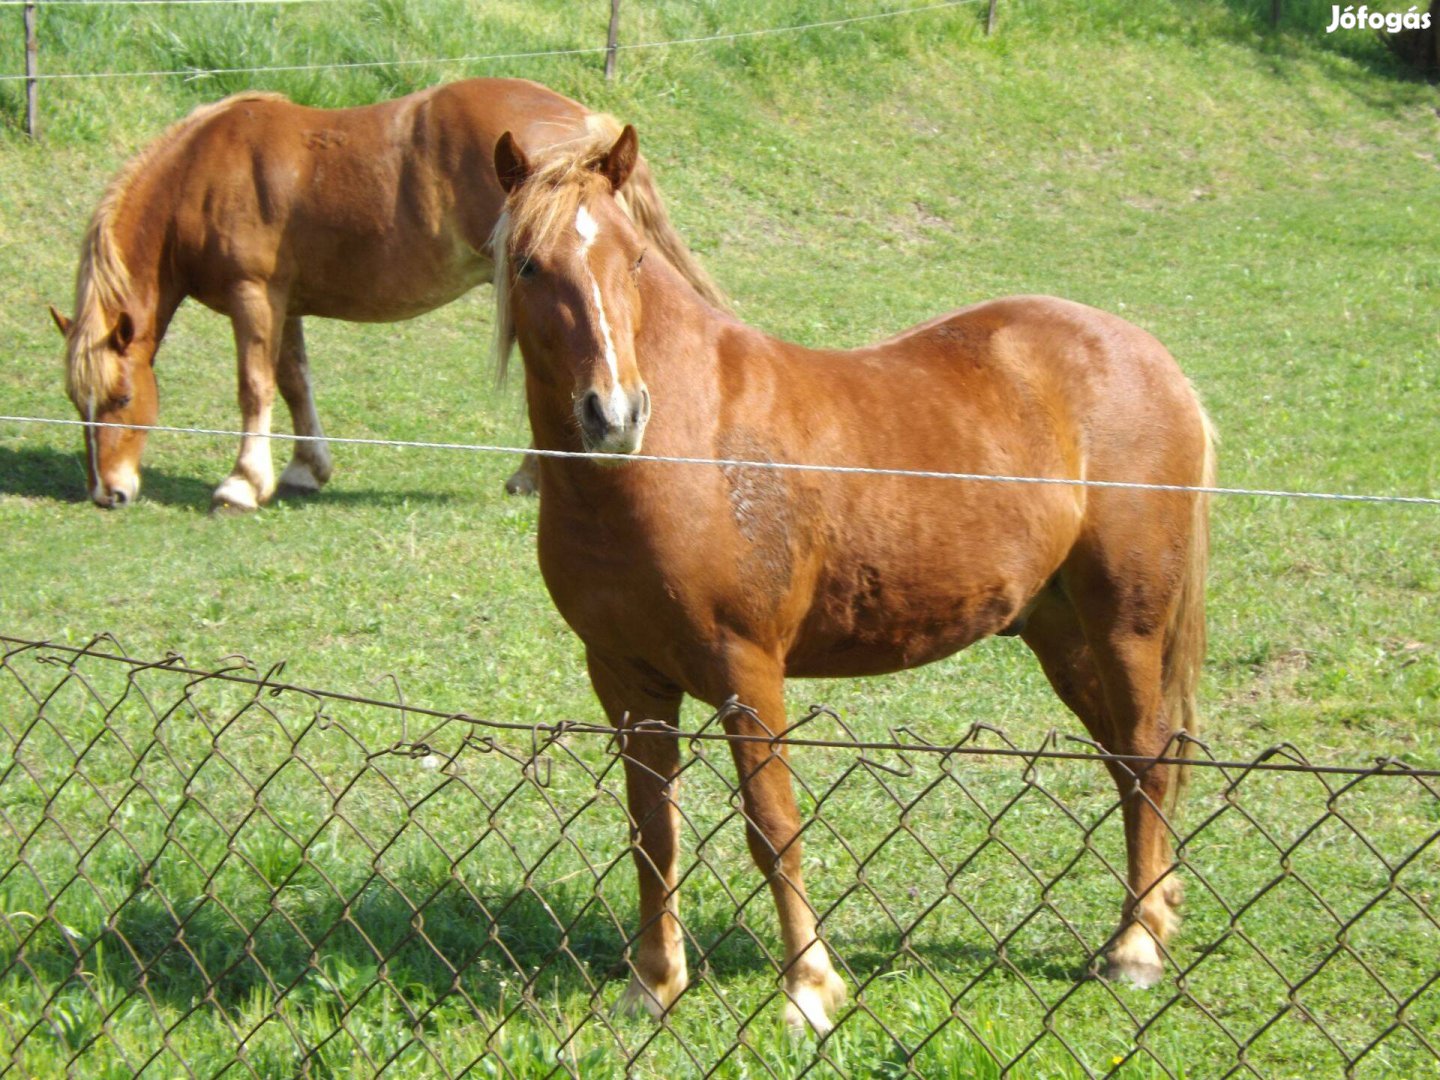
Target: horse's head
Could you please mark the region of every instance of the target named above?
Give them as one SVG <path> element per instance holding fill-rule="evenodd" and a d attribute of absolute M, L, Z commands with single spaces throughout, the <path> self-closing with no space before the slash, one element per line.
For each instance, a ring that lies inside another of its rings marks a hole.
<path fill-rule="evenodd" d="M 639 156 L 635 129 L 627 126 L 616 140 L 566 150 L 534 166 L 508 132 L 494 150 L 497 174 L 509 197 L 493 243 L 497 269 L 497 346 L 502 363 L 512 341 L 520 344 L 533 408 L 536 394 L 572 413 L 584 451 L 621 455 L 638 453 L 650 412 L 650 397 L 636 363 L 635 342 L 641 317 L 638 277 L 646 247 L 617 198 Z"/>
<path fill-rule="evenodd" d="M 93 306 L 70 320 L 51 306 L 50 313 L 66 342 L 66 388 L 83 421 L 101 424 L 154 425 L 158 411 L 158 394 L 152 366 L 156 345 L 153 334 L 139 332 L 133 317 L 124 311 L 104 316 Z M 139 465 L 146 439 L 146 431 L 116 427 L 86 427 L 85 432 L 89 494 L 96 504 L 107 509 L 134 501 L 140 489 Z"/>

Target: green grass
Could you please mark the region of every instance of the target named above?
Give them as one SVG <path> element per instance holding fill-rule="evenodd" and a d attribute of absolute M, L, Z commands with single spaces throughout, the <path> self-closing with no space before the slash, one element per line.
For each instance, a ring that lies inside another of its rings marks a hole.
<path fill-rule="evenodd" d="M 1123 313 L 1164 340 L 1199 388 L 1221 431 L 1223 484 L 1440 496 L 1435 447 L 1440 425 L 1440 254 L 1433 89 L 1406 79 L 1367 35 L 1325 37 L 1327 6 L 1289 3 L 1280 33 L 1267 31 L 1268 4 L 1004 1 L 999 35 L 984 38 L 977 7 L 710 46 L 626 52 L 608 85 L 596 56 L 223 78 L 52 82 L 42 87 L 43 142 L 23 137 L 18 84 L 0 85 L 0 413 L 69 416 L 46 301 L 67 308 L 80 234 L 107 179 L 128 154 L 197 102 L 254 84 L 325 106 L 367 101 L 465 74 L 524 74 L 636 123 L 677 223 L 751 323 L 807 344 L 856 345 L 967 301 L 1024 290 L 1057 293 Z M 22 866 L 0 881 L 4 954 L 41 918 L 26 961 L 0 980 L 0 1043 L 38 1024 L 18 1059 L 23 1074 L 119 1075 L 158 1049 L 157 1075 L 221 1073 L 244 1033 L 250 1072 L 279 1077 L 296 1069 L 295 1042 L 326 1042 L 313 1071 L 346 1076 L 395 1058 L 398 1074 L 544 1075 L 556 1068 L 557 1030 L 579 1027 L 566 1068 L 621 1076 L 620 1043 L 643 1075 L 798 1073 L 817 1050 L 780 1034 L 768 960 L 778 936 L 729 811 L 728 770 L 712 748 L 689 769 L 685 808 L 695 815 L 685 922 L 709 957 L 706 979 L 665 1027 L 601 1020 L 635 906 L 620 811 L 594 784 L 609 759 L 599 741 L 572 737 L 542 789 L 497 755 L 462 750 L 459 779 L 375 751 L 403 737 L 392 712 L 333 704 L 312 728 L 313 705 L 290 694 L 234 716 L 245 694 L 210 685 L 163 723 L 133 693 L 78 763 L 105 710 L 70 681 L 18 749 L 7 738 L 0 801 L 5 865 L 33 826 Z M 1261 1076 L 1337 1075 L 1433 974 L 1440 949 L 1434 845 L 1391 879 L 1362 836 L 1396 864 L 1440 829 L 1435 794 L 1412 781 L 1371 780 L 1331 804 L 1316 778 L 1248 776 L 1227 801 L 1221 775 L 1200 770 L 1187 844 L 1189 907 L 1177 948 L 1188 1000 L 1075 983 L 1118 908 L 1118 831 L 1098 768 L 1056 764 L 1028 787 L 1014 763 L 913 761 L 906 777 L 819 749 L 795 755 L 810 801 L 867 862 L 864 886 L 839 838 L 817 824 L 806 847 L 812 894 L 863 1005 L 822 1048 L 821 1074 L 898 1075 L 906 1052 L 924 1076 L 998 1076 L 981 1042 L 1031 1075 L 1219 1075 L 1244 1051 Z M 107 629 L 144 659 L 177 650 L 203 667 L 237 651 L 301 684 L 389 698 L 394 674 L 409 701 L 506 723 L 597 719 L 576 641 L 552 610 L 534 567 L 535 504 L 500 494 L 511 458 L 338 446 L 336 478 L 321 496 L 239 519 L 208 516 L 208 495 L 234 459 L 229 440 L 153 436 L 139 505 L 111 515 L 89 508 L 74 430 L 0 425 L 0 633 L 80 643 Z M 1241 761 L 1284 741 L 1315 762 L 1440 764 L 1440 522 L 1434 509 L 1223 498 L 1216 501 L 1205 736 L 1216 758 Z M 428 1 L 247 9 L 44 9 L 41 62 L 51 71 L 146 70 L 476 55 L 603 43 L 606 6 Z M 308 326 L 322 416 L 332 434 L 524 444 L 519 393 L 489 387 L 487 289 L 432 315 L 397 326 Z M 877 680 L 792 685 L 791 702 L 827 701 L 859 736 L 884 739 L 899 724 L 947 741 L 983 721 L 1033 749 L 1052 727 L 1076 730 L 1020 643 L 994 640 L 925 670 Z M 226 323 L 190 304 L 159 354 L 163 424 L 234 427 L 232 352 Z M 758 0 L 742 5 L 626 4 L 622 41 L 643 41 L 835 18 L 855 4 Z M 1357 1076 L 1440 1075 L 1411 1029 L 1436 1044 L 1440 990 L 1431 985 L 1356 1069 Z M 0 672 L 0 717 L 13 738 L 37 711 L 13 675 Z M 181 700 L 174 675 L 142 677 L 161 713 Z M 491 834 L 479 802 L 519 785 L 496 819 L 516 851 Z M 111 664 L 83 665 L 106 703 L 125 689 Z M 989 836 L 990 817 L 1018 796 L 995 830 L 1052 889 L 1047 891 Z M 22 656 L 14 667 L 38 691 L 63 673 Z M 1045 791 L 1096 827 L 1094 851 Z M 0 41 L 0 70 L 19 71 L 18 34 Z M 487 936 L 478 901 L 494 909 L 509 956 Z M 912 800 L 913 837 L 882 843 Z M 602 881 L 555 838 L 566 825 Z M 1366 910 L 1333 960 L 1339 924 Z M 138 991 L 136 958 L 163 974 Z M 186 916 L 189 955 L 167 943 Z M 457 996 L 442 959 L 465 964 Z M 424 906 L 425 945 L 404 897 Z M 200 971 L 225 973 L 207 1001 Z M 569 925 L 571 958 L 549 958 Z"/>

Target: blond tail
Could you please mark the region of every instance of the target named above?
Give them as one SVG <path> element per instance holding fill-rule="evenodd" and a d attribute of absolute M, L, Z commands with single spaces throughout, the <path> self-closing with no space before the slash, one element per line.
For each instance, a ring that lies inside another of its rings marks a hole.
<path fill-rule="evenodd" d="M 1210 495 L 1200 494 L 1195 497 L 1190 545 L 1180 596 L 1168 637 L 1163 660 L 1163 696 L 1165 712 L 1174 730 L 1189 737 L 1171 745 L 1169 753 L 1189 758 L 1190 739 L 1198 738 L 1200 729 L 1197 693 L 1206 647 L 1205 588 L 1208 565 Z M 1209 418 L 1201 407 L 1200 412 L 1205 441 L 1200 486 L 1213 487 L 1216 474 L 1215 433 Z M 1173 819 L 1189 786 L 1191 767 L 1188 761 L 1177 767 L 1165 809 L 1166 816 Z"/>

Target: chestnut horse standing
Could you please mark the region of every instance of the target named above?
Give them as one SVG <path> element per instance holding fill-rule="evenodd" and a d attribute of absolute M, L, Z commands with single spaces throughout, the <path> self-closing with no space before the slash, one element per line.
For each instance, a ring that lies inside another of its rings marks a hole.
<path fill-rule="evenodd" d="M 1180 897 L 1163 810 L 1178 796 L 1180 771 L 1157 759 L 1197 725 L 1195 698 L 1204 645 L 1203 588 L 1207 554 L 1207 497 L 1197 493 L 625 462 L 641 448 L 662 455 L 1210 486 L 1214 463 L 1210 425 L 1187 379 L 1155 338 L 1115 316 L 1058 298 L 1014 297 L 970 306 L 855 352 L 815 351 L 770 338 L 707 305 L 646 243 L 616 202 L 639 157 L 632 127 L 617 140 L 533 161 L 507 136 L 496 145 L 496 171 L 510 195 L 495 240 L 500 361 L 514 340 L 523 353 L 528 407 L 537 448 L 614 455 L 611 459 L 542 458 L 538 559 L 554 603 L 584 643 L 592 685 L 613 725 L 676 724 L 684 693 L 718 707 L 733 695 L 753 712 L 729 710 L 727 731 L 757 738 L 732 742 L 751 854 L 770 884 L 784 936 L 786 1021 L 826 1031 L 844 994 L 802 884 L 799 820 L 786 757 L 767 738 L 785 730 L 784 679 L 888 673 L 942 658 L 992 633 L 1019 633 L 1038 657 L 1056 692 L 1107 751 L 1144 760 L 1109 765 L 1123 804 L 1129 880 L 1119 929 L 1107 946 L 1108 972 L 1147 987 L 1158 980 Z M 631 728 L 623 743 L 642 920 L 623 1006 L 662 1014 L 686 988 L 688 976 L 677 902 L 679 740 Z"/>
<path fill-rule="evenodd" d="M 231 318 L 236 342 L 243 437 L 235 468 L 214 493 L 214 505 L 253 510 L 277 490 L 268 436 L 276 385 L 290 410 L 296 435 L 322 435 L 312 396 L 301 319 L 307 315 L 377 323 L 407 319 L 447 303 L 493 276 L 488 242 L 505 198 L 492 169 L 497 135 L 508 130 L 533 150 L 620 129 L 617 123 L 535 83 L 517 80 L 473 78 L 372 106 L 335 110 L 305 108 L 274 94 L 244 93 L 197 109 L 144 149 L 113 179 L 92 218 L 81 250 L 73 321 L 50 309 L 66 340 L 66 390 L 85 421 L 153 425 L 158 413 L 154 355 L 179 304 L 188 296 Z M 109 508 L 135 499 L 146 432 L 114 428 L 86 428 L 89 491 L 95 503 Z M 625 195 L 644 233 L 703 294 L 720 296 L 671 227 L 656 189 L 643 163 Z M 299 441 L 279 483 L 301 491 L 317 490 L 331 476 L 331 458 L 324 441 Z"/>

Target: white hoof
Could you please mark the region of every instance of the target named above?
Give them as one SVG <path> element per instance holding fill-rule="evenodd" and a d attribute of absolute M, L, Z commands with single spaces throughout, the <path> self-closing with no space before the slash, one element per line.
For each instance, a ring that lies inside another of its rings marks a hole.
<path fill-rule="evenodd" d="M 1160 950 L 1152 933 L 1139 923 L 1132 923 L 1120 936 L 1107 953 L 1105 978 L 1111 982 L 1124 981 L 1140 989 L 1151 989 L 1163 979 L 1164 965 Z"/>
<path fill-rule="evenodd" d="M 212 510 L 224 510 L 253 511 L 257 509 L 260 501 L 254 486 L 250 481 L 240 475 L 231 475 L 216 489 L 212 496 Z"/>
<path fill-rule="evenodd" d="M 785 1023 L 791 1034 L 803 1034 L 807 1027 L 821 1037 L 833 1029 L 835 1013 L 847 998 L 847 988 L 842 979 L 831 969 L 817 975 L 797 980 L 786 987 Z"/>
<path fill-rule="evenodd" d="M 625 990 L 614 1006 L 613 1013 L 618 1017 L 630 1017 L 648 1015 L 658 1022 L 679 997 L 688 984 L 688 977 L 682 972 L 678 977 L 649 987 L 634 973 Z"/>

